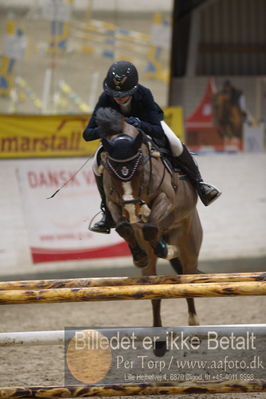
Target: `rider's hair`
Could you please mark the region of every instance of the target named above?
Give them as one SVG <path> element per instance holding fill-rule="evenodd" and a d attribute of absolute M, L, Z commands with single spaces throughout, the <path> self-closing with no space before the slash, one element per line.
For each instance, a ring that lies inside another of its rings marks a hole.
<path fill-rule="evenodd" d="M 96 122 L 99 128 L 99 134 L 101 138 L 106 137 L 113 135 L 122 133 L 124 118 L 122 114 L 111 108 L 102 108 L 104 107 L 97 109 L 96 116 Z"/>

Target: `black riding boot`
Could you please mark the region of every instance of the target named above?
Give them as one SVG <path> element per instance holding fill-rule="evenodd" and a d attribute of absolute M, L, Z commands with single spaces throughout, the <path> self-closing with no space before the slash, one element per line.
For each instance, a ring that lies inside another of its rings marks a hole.
<path fill-rule="evenodd" d="M 97 187 L 102 200 L 101 203 L 101 209 L 103 213 L 102 219 L 91 227 L 90 230 L 95 232 L 109 234 L 111 229 L 111 228 L 115 226 L 112 216 L 109 210 L 106 205 L 106 199 L 103 184 L 103 178 L 104 177 L 95 175 L 94 174 Z"/>
<path fill-rule="evenodd" d="M 174 164 L 180 168 L 188 177 L 191 182 L 196 189 L 199 196 L 204 205 L 207 206 L 213 202 L 221 195 L 221 191 L 215 187 L 209 184 L 204 182 L 201 176 L 199 169 L 192 156 L 184 144 L 183 145 L 183 150 L 182 154 L 178 157 L 174 157 Z"/>

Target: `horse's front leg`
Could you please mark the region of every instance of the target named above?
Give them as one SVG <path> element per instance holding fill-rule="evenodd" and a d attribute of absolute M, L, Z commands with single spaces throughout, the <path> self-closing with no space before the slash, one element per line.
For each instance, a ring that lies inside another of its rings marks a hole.
<path fill-rule="evenodd" d="M 162 327 L 161 310 L 161 299 L 154 299 L 150 302 L 152 302 L 153 318 L 153 326 L 156 327 Z M 156 273 L 156 268 L 157 258 L 154 254 L 150 252 L 149 255 L 149 265 L 145 268 L 142 271 L 142 275 L 145 276 L 155 275 Z M 160 357 L 163 356 L 166 352 L 167 348 L 165 339 L 161 340 L 163 341 L 157 341 L 156 339 L 155 345 L 153 351 L 155 355 Z"/>
<path fill-rule="evenodd" d="M 122 212 L 121 207 L 116 204 L 116 203 L 109 200 L 108 203 L 108 207 L 110 211 L 114 221 L 116 225 L 116 231 L 127 243 L 130 249 L 133 259 L 135 266 L 142 268 L 147 266 L 148 262 L 148 258 L 146 253 L 139 245 L 136 239 L 134 231 L 131 225 L 127 220 L 127 219 L 122 216 Z"/>
<path fill-rule="evenodd" d="M 161 313 L 161 299 L 155 299 L 150 302 L 152 302 L 153 318 L 153 326 L 156 327 L 160 327 L 162 326 Z M 156 275 L 156 270 L 157 258 L 152 251 L 150 251 L 149 256 L 149 262 L 148 266 L 142 269 L 142 274 L 143 276 L 147 276 Z"/>
<path fill-rule="evenodd" d="M 166 231 L 169 226 L 172 222 L 173 215 L 172 212 L 174 209 L 174 201 L 171 201 L 164 192 L 161 192 L 155 200 L 153 204 L 149 220 L 149 223 L 144 224 L 143 229 L 143 233 L 144 239 L 150 243 L 156 256 L 166 259 L 170 259 L 174 258 L 178 256 L 178 248 L 174 245 L 170 245 L 165 242 L 160 236 L 161 232 Z"/>
<path fill-rule="evenodd" d="M 127 243 L 131 252 L 135 266 L 142 268 L 147 266 L 148 262 L 148 258 L 146 253 L 139 245 L 136 239 L 134 231 L 131 225 L 126 218 L 122 216 L 122 210 L 120 206 L 114 202 L 110 200 L 108 202 L 108 207 L 110 211 L 114 221 L 116 225 L 116 231 Z"/>
<path fill-rule="evenodd" d="M 144 249 L 140 247 L 135 237 L 134 231 L 131 225 L 125 218 L 121 218 L 121 220 L 117 223 L 116 228 L 117 233 L 127 242 L 131 252 L 135 266 L 142 268 L 147 266 L 148 264 L 148 258 L 147 254 L 144 250 Z"/>

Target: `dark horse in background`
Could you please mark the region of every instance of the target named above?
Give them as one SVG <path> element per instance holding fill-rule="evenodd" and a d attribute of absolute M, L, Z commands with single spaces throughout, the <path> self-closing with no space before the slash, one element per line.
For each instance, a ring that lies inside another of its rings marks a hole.
<path fill-rule="evenodd" d="M 237 140 L 241 140 L 243 136 L 243 124 L 244 118 L 240 108 L 238 104 L 232 103 L 231 99 L 229 94 L 224 92 L 220 92 L 212 96 L 212 113 L 215 125 L 217 126 L 220 135 L 226 142 L 233 139 Z"/>
<path fill-rule="evenodd" d="M 202 228 L 196 207 L 197 197 L 196 192 L 186 177 L 172 171 L 163 160 L 159 151 L 155 150 L 147 136 L 125 121 L 124 116 L 109 108 L 100 108 L 97 114 L 97 123 L 99 127 L 104 151 L 101 155 L 101 165 L 107 204 L 116 225 L 116 231 L 128 244 L 132 254 L 134 264 L 141 269 L 144 276 L 155 275 L 157 258 L 168 259 L 176 272 L 180 274 L 190 274 L 197 273 L 198 258 L 202 240 Z M 161 326 L 160 305 L 160 299 L 152 300 L 154 326 Z M 188 298 L 189 325 L 194 325 L 198 324 L 193 298 Z"/>

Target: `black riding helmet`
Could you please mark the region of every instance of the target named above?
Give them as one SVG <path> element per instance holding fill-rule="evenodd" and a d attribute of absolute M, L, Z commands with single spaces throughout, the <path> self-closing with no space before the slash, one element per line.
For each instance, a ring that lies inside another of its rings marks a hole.
<path fill-rule="evenodd" d="M 107 75 L 103 83 L 104 91 L 109 95 L 113 97 L 124 97 L 129 96 L 133 94 L 137 88 L 138 84 L 138 73 L 136 67 L 131 63 L 127 61 L 118 61 L 111 65 L 107 73 Z"/>

